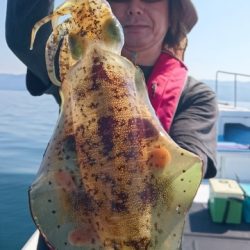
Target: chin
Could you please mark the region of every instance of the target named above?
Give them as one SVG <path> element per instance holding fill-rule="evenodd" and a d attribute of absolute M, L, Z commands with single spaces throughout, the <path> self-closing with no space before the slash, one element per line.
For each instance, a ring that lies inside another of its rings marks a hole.
<path fill-rule="evenodd" d="M 148 47 L 147 44 L 149 43 L 145 43 L 145 40 L 144 40 L 140 42 L 140 40 L 138 39 L 136 40 L 128 40 L 128 42 L 125 41 L 124 47 L 130 51 L 140 51 L 144 49 L 142 48 L 146 48 Z"/>

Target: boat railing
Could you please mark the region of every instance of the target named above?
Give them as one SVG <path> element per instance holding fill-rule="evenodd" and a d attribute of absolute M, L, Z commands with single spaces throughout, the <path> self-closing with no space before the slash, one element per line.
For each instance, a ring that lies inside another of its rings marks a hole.
<path fill-rule="evenodd" d="M 228 75 L 232 75 L 234 78 L 234 93 L 233 91 L 234 95 L 233 102 L 234 103 L 234 107 L 237 107 L 237 101 L 238 103 L 237 94 L 237 85 L 238 77 L 245 77 L 250 78 L 250 75 L 246 74 L 239 73 L 233 72 L 224 71 L 218 70 L 217 72 L 216 70 L 216 75 L 215 90 L 217 95 L 218 95 L 218 91 L 219 75 L 224 74 Z"/>

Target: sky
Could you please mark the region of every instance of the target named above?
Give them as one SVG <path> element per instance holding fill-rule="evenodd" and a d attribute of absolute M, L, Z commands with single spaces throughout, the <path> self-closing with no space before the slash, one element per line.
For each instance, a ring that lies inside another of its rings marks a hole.
<path fill-rule="evenodd" d="M 189 74 L 198 79 L 214 79 L 217 70 L 221 70 L 247 74 L 250 74 L 250 0 L 193 0 L 199 16 L 199 21 L 188 36 L 189 43 L 185 58 L 185 61 L 189 69 Z M 22 74 L 26 71 L 25 67 L 15 56 L 9 49 L 5 41 L 5 20 L 7 0 L 0 0 L 0 73 Z"/>

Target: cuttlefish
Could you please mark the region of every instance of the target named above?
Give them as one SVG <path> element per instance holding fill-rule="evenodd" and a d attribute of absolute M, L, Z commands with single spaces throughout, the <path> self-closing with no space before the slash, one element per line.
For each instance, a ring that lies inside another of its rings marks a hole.
<path fill-rule="evenodd" d="M 53 249 L 92 250 L 96 249 L 133 250 L 151 249 L 158 250 L 174 250 L 179 248 L 183 231 L 184 219 L 196 193 L 202 177 L 202 164 L 199 157 L 179 147 L 164 130 L 150 104 L 143 75 L 139 68 L 121 55 L 124 38 L 121 26 L 105 0 L 69 0 L 60 5 L 54 12 L 37 23 L 32 30 L 32 46 L 38 29 L 46 22 L 51 21 L 53 25 L 53 30 L 47 42 L 45 53 L 48 73 L 52 82 L 59 86 L 62 101 L 58 121 L 45 153 L 35 181 L 31 186 L 29 192 L 31 212 L 35 223 L 49 246 Z M 58 50 L 60 74 L 56 74 L 54 65 Z M 67 17 L 59 23 L 60 16 Z"/>

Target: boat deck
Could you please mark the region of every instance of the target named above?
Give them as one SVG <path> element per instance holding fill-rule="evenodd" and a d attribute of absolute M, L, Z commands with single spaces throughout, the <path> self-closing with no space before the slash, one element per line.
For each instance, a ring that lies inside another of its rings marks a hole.
<path fill-rule="evenodd" d="M 182 250 L 209 250 L 213 249 L 215 250 L 219 249 L 234 250 L 238 249 L 243 250 L 250 250 L 250 224 L 242 223 L 238 225 L 230 224 L 223 224 L 213 223 L 210 216 L 207 204 L 203 203 L 194 203 L 187 217 L 185 226 L 183 239 L 182 244 Z"/>
<path fill-rule="evenodd" d="M 209 186 L 207 181 L 204 181 L 201 185 L 195 198 L 192 206 L 187 216 L 184 230 L 183 243 L 182 250 L 209 250 L 213 249 L 215 250 L 220 249 L 233 250 L 237 249 L 244 250 L 250 250 L 250 224 L 244 223 L 244 222 L 238 225 L 228 224 L 223 224 L 213 223 L 210 217 L 208 208 L 209 190 Z"/>

